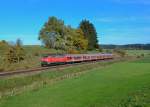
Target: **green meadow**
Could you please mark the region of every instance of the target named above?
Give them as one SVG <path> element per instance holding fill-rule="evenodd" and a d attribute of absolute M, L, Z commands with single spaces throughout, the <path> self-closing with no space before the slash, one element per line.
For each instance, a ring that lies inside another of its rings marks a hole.
<path fill-rule="evenodd" d="M 0 102 L 0 107 L 150 107 L 150 58 L 146 57 L 141 60 L 125 62 L 120 62 L 112 64 L 103 68 L 99 67 L 95 67 L 94 69 L 90 69 L 89 72 L 86 73 L 76 77 L 59 81 L 51 85 L 46 85 L 36 90 L 28 91 L 22 93 L 18 95 L 6 97 L 2 98 Z"/>
<path fill-rule="evenodd" d="M 150 54 L 150 50 L 126 50 L 126 53 L 130 56 L 139 56 L 143 54 L 146 56 L 149 56 Z"/>

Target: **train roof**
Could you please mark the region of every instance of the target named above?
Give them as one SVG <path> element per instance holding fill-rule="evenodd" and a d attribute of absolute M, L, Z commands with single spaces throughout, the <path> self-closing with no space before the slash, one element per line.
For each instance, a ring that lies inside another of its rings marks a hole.
<path fill-rule="evenodd" d="M 72 57 L 77 56 L 95 56 L 104 55 L 108 56 L 109 55 L 114 55 L 110 53 L 97 53 L 95 54 L 47 54 L 42 56 L 45 57 L 59 57 L 68 56 Z"/>
<path fill-rule="evenodd" d="M 46 57 L 50 56 L 52 57 L 61 56 L 65 56 L 65 54 L 45 54 L 41 56 Z"/>
<path fill-rule="evenodd" d="M 106 53 L 99 53 L 95 54 L 66 54 L 66 56 L 92 56 L 105 55 L 112 55 L 114 54 Z"/>

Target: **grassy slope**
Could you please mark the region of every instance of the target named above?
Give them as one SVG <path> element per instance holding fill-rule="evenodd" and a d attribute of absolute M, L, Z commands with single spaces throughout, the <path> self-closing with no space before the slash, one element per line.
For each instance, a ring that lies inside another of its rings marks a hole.
<path fill-rule="evenodd" d="M 96 68 L 90 72 L 77 78 L 70 79 L 64 80 L 53 85 L 54 86 L 49 86 L 42 88 L 39 90 L 30 92 L 26 92 L 20 95 L 12 97 L 8 97 L 7 99 L 3 99 L 0 104 L 0 107 L 53 107 L 113 107 L 111 106 L 116 107 L 123 99 L 127 99 L 129 94 L 133 93 L 138 90 L 140 90 L 144 87 L 149 87 L 150 81 L 150 72 L 149 61 L 144 61 L 150 59 L 146 59 L 142 61 L 130 62 L 114 64 L 110 66 L 103 69 Z"/>
<path fill-rule="evenodd" d="M 98 62 L 94 64 L 84 64 L 73 66 L 68 67 L 61 69 L 58 67 L 57 69 L 51 70 L 45 70 L 49 72 L 43 72 L 38 74 L 25 76 L 16 76 L 16 77 L 0 79 L 0 94 L 5 92 L 8 91 L 12 91 L 13 89 L 17 89 L 17 88 L 26 86 L 31 85 L 34 83 L 38 83 L 39 85 L 40 81 L 42 86 L 43 84 L 43 83 L 47 82 L 52 79 L 54 79 L 58 77 L 60 78 L 61 77 L 66 75 L 70 75 L 74 73 L 85 72 L 94 68 L 99 67 L 107 66 L 116 62 L 114 61 L 110 62 Z"/>

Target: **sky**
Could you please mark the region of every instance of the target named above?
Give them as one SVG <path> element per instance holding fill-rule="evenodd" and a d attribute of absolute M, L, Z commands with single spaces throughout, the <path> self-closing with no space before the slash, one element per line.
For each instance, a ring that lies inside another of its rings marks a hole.
<path fill-rule="evenodd" d="M 90 20 L 95 26 L 98 34 L 98 39 L 100 44 L 123 44 L 146 43 L 150 43 L 150 0 L 0 0 L 0 40 L 15 41 L 19 38 L 22 40 L 25 45 L 38 45 L 42 43 L 38 39 L 38 35 L 40 30 L 44 24 L 50 16 L 55 16 L 64 21 L 66 25 L 70 25 L 75 28 L 77 28 L 80 22 L 84 19 Z"/>

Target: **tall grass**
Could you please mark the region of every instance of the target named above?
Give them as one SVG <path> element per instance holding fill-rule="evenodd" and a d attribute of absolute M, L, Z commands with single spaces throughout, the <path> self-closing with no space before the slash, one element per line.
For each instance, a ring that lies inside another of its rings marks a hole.
<path fill-rule="evenodd" d="M 122 100 L 118 107 L 149 107 L 150 105 L 150 86 L 146 86 L 148 87 L 145 87 L 129 95 L 130 96 L 126 99 Z"/>
<path fill-rule="evenodd" d="M 104 67 L 113 63 L 115 63 L 115 61 L 113 62 L 101 62 L 93 64 L 87 64 L 72 66 L 65 68 L 60 68 L 58 67 L 57 69 L 53 70 L 47 70 L 41 73 L 33 75 L 14 77 L 12 78 L 5 78 L 0 80 L 0 92 L 2 95 L 0 96 L 5 96 L 5 93 L 13 91 L 15 89 L 19 89 L 19 88 L 34 84 L 35 83 L 37 83 L 37 86 L 33 87 L 36 88 L 41 84 L 41 85 L 45 84 L 53 79 L 58 78 L 56 77 L 61 77 L 59 78 L 60 80 L 67 77 L 63 77 L 67 75 L 68 76 L 72 74 L 76 75 L 76 73 L 80 73 L 79 74 L 83 72 L 83 73 L 91 69 L 98 67 Z"/>

